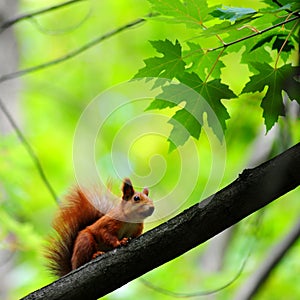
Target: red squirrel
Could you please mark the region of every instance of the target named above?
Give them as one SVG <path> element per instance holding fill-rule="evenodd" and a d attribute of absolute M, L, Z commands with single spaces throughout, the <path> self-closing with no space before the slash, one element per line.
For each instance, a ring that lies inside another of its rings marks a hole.
<path fill-rule="evenodd" d="M 50 269 L 52 273 L 60 277 L 64 275 L 104 253 L 127 243 L 129 239 L 141 235 L 143 228 L 143 220 L 154 212 L 154 206 L 152 201 L 148 196 L 148 189 L 144 188 L 142 192 L 135 192 L 132 186 L 130 179 L 126 178 L 123 182 L 122 189 L 123 195 L 121 201 L 115 207 L 107 192 L 105 193 L 97 191 L 86 191 L 78 187 L 69 194 L 59 209 L 57 214 L 53 222 L 53 227 L 56 233 L 50 239 L 46 251 L 46 256 L 48 260 Z"/>

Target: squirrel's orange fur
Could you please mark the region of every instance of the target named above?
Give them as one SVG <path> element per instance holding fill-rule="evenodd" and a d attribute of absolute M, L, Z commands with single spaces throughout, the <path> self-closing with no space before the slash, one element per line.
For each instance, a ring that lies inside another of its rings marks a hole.
<path fill-rule="evenodd" d="M 148 197 L 148 189 L 144 188 L 143 192 L 135 192 L 129 179 L 125 179 L 122 188 L 123 194 L 122 199 L 118 205 L 113 206 L 107 194 L 98 191 L 93 193 L 77 188 L 65 198 L 67 199 L 60 208 L 53 222 L 53 227 L 55 230 L 55 235 L 51 237 L 46 252 L 50 268 L 55 275 L 60 276 L 64 275 L 102 254 L 119 246 L 126 244 L 129 238 L 137 237 L 142 233 L 143 227 L 143 220 L 154 212 L 153 202 Z"/>

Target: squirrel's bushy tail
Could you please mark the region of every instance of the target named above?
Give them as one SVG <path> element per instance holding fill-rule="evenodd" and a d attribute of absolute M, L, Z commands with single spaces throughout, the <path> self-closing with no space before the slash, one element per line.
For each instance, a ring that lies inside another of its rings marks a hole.
<path fill-rule="evenodd" d="M 62 204 L 53 222 L 54 234 L 49 238 L 45 253 L 48 262 L 48 266 L 52 273 L 60 277 L 68 273 L 72 270 L 71 263 L 71 259 L 73 250 L 73 246 L 78 232 L 85 228 L 86 226 L 90 225 L 103 216 L 105 212 L 101 212 L 92 205 L 88 199 L 88 194 L 79 188 L 75 188 L 71 193 L 67 195 L 65 200 Z M 101 199 L 101 194 L 96 195 Z"/>

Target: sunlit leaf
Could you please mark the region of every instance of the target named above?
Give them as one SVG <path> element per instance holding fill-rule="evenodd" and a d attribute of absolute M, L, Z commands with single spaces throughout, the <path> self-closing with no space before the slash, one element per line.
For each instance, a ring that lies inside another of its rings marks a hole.
<path fill-rule="evenodd" d="M 186 63 L 190 66 L 188 70 L 193 71 L 204 81 L 208 74 L 212 70 L 210 76 L 214 78 L 219 78 L 221 74 L 221 68 L 226 67 L 221 60 L 219 60 L 219 51 L 206 51 L 201 48 L 201 46 L 191 42 L 187 42 L 190 49 L 184 52 L 184 59 Z"/>
<path fill-rule="evenodd" d="M 159 13 L 164 17 L 163 20 L 167 22 L 174 23 L 184 23 L 187 27 L 201 29 L 204 22 L 213 18 L 208 13 L 214 8 L 209 8 L 206 0 L 183 1 L 177 0 L 168 1 L 154 0 L 148 0 L 152 5 L 153 10 Z"/>
<path fill-rule="evenodd" d="M 182 58 L 181 46 L 177 39 L 174 45 L 171 41 L 167 40 L 163 41 L 151 41 L 152 46 L 160 53 L 162 54 L 162 57 L 155 57 L 149 58 L 144 60 L 145 66 L 141 69 L 138 72 L 133 78 L 154 77 L 160 77 L 167 78 L 171 79 L 184 72 L 185 68 L 185 63 Z"/>

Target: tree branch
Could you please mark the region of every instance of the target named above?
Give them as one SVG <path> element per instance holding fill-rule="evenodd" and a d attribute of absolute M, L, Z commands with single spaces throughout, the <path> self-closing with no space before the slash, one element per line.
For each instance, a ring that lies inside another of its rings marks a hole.
<path fill-rule="evenodd" d="M 18 22 L 35 17 L 35 16 L 43 14 L 69 5 L 72 4 L 83 1 L 87 1 L 85 0 L 70 0 L 72 1 L 68 1 L 49 7 L 45 8 L 29 13 L 23 14 L 9 20 L 3 22 L 0 26 L 0 33 L 1 33 L 6 29 L 10 27 Z"/>
<path fill-rule="evenodd" d="M 252 299 L 254 295 L 265 282 L 271 273 L 281 260 L 288 251 L 292 248 L 293 244 L 297 241 L 300 236 L 300 222 L 298 221 L 284 238 L 269 251 L 266 259 L 262 262 L 260 266 L 248 279 L 241 287 L 237 292 L 234 299 L 239 300 L 247 300 Z"/>
<path fill-rule="evenodd" d="M 224 48 L 226 48 L 230 46 L 246 40 L 262 34 L 276 28 L 277 27 L 281 26 L 294 21 L 300 18 L 300 17 L 298 14 L 297 16 L 290 19 L 286 19 L 286 20 L 276 24 L 264 29 L 247 36 L 245 36 L 239 39 L 233 41 L 214 48 L 210 48 L 206 50 L 209 51 L 209 52 L 218 50 Z"/>
<path fill-rule="evenodd" d="M 154 15 L 150 14 L 143 18 L 139 18 L 128 23 L 124 25 L 94 39 L 82 46 L 70 52 L 63 56 L 51 61 L 35 66 L 31 67 L 11 73 L 2 75 L 0 78 L 0 83 L 2 82 L 35 72 L 68 60 L 78 55 L 99 43 L 125 30 L 133 27 L 146 21 L 146 18 Z"/>
<path fill-rule="evenodd" d="M 87 299 L 96 299 L 111 292 L 132 280 L 161 265 L 175 258 L 202 243 L 288 192 L 300 185 L 300 142 L 293 147 L 272 159 L 253 169 L 246 169 L 234 182 L 215 194 L 181 213 L 175 217 L 141 236 L 131 241 L 129 245 L 109 252 L 101 256 L 49 285 L 26 296 L 23 300 L 36 299 Z M 76 282 L 76 289 L 73 287 Z"/>
<path fill-rule="evenodd" d="M 41 178 L 49 192 L 55 201 L 58 203 L 58 198 L 44 171 L 41 163 L 35 152 L 25 137 L 10 113 L 4 104 L 1 98 L 0 99 L 0 109 L 4 114 L 15 131 L 18 137 L 29 155 L 33 162 Z"/>

